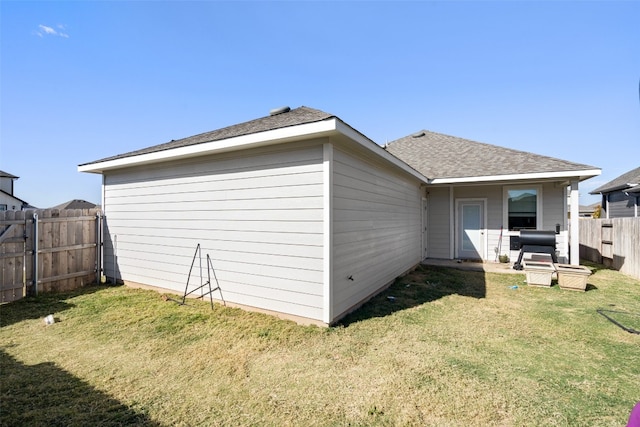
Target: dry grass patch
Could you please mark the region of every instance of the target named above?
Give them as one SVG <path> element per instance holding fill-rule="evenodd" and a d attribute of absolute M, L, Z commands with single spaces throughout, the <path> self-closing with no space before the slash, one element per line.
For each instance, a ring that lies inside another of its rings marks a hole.
<path fill-rule="evenodd" d="M 590 279 L 591 291 L 584 293 L 526 287 L 523 275 L 498 275 L 426 267 L 402 279 L 334 328 L 305 327 L 260 314 L 196 302 L 184 307 L 162 300 L 156 292 L 118 287 L 92 287 L 77 293 L 44 296 L 1 306 L 2 383 L 0 425 L 276 425 L 280 426 L 387 425 L 609 425 L 623 425 L 634 402 L 640 399 L 640 336 L 625 332 L 595 312 L 599 308 L 640 314 L 640 282 L 608 270 L 598 270 Z M 41 318 L 52 312 L 59 322 L 46 327 Z M 623 320 L 633 322 L 634 314 Z"/>

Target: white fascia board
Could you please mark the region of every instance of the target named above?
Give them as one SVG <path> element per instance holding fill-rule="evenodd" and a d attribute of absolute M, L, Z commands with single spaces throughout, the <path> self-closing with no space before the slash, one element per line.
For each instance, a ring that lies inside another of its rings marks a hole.
<path fill-rule="evenodd" d="M 297 139 L 301 137 L 316 137 L 336 132 L 337 119 L 333 119 L 282 128 L 225 139 L 202 143 L 144 154 L 77 166 L 79 172 L 86 172 L 101 173 L 107 170 L 148 164 L 171 160 L 252 148 L 281 143 Z"/>
<path fill-rule="evenodd" d="M 371 140 L 370 140 L 346 124 L 338 120 L 337 125 L 338 133 L 339 132 L 375 154 L 423 182 L 428 184 L 429 180 L 426 177 L 415 170 L 405 163 L 389 153 L 383 148 Z"/>
<path fill-rule="evenodd" d="M 430 181 L 431 184 L 445 184 L 468 183 L 488 182 L 497 181 L 523 180 L 538 179 L 561 178 L 580 177 L 581 180 L 600 175 L 602 170 L 598 169 L 593 169 L 591 170 L 565 171 L 557 172 L 546 172 L 522 174 L 496 175 L 490 176 L 451 178 L 436 178 Z"/>

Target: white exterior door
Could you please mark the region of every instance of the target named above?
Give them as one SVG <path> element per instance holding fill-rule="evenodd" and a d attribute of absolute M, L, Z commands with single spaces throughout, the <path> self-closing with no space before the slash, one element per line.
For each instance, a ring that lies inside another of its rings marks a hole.
<path fill-rule="evenodd" d="M 485 259 L 485 249 L 486 245 L 485 236 L 485 200 L 460 200 L 457 204 L 457 237 L 456 241 L 457 253 L 457 258 L 468 259 Z"/>

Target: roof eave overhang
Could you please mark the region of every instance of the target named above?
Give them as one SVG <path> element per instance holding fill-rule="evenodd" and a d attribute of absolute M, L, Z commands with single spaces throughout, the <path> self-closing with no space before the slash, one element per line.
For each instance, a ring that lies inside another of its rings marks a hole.
<path fill-rule="evenodd" d="M 640 185 L 636 185 L 634 186 L 629 188 L 625 190 L 625 192 L 630 193 L 640 193 Z"/>
<path fill-rule="evenodd" d="M 506 181 L 535 180 L 544 179 L 560 179 L 577 178 L 581 181 L 601 174 L 601 169 L 590 169 L 586 170 L 563 171 L 553 172 L 545 172 L 521 174 L 512 174 L 472 177 L 442 178 L 434 178 L 429 182 L 432 184 L 484 183 Z"/>
<path fill-rule="evenodd" d="M 266 146 L 277 144 L 303 138 L 306 139 L 331 135 L 336 129 L 336 118 L 261 132 L 208 142 L 127 157 L 78 165 L 78 172 L 102 173 L 111 170 L 157 163 L 167 161 L 187 158 Z"/>
<path fill-rule="evenodd" d="M 596 189 L 589 193 L 590 194 L 595 194 L 608 193 L 618 191 L 625 191 L 631 188 L 635 188 L 638 184 L 630 183 L 623 183 L 625 184 L 621 184 L 614 186 Z"/>
<path fill-rule="evenodd" d="M 242 150 L 284 143 L 298 140 L 343 135 L 363 147 L 369 150 L 423 182 L 427 183 L 428 179 L 403 162 L 388 153 L 384 149 L 337 118 L 333 116 L 329 119 L 240 136 L 149 153 L 79 165 L 77 171 L 100 174 L 112 170 L 145 165 L 199 156 Z"/>

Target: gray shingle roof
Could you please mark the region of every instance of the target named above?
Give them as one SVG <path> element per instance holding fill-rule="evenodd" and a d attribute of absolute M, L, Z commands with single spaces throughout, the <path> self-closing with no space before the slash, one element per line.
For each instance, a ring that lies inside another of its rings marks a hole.
<path fill-rule="evenodd" d="M 522 151 L 497 146 L 424 130 L 391 142 L 386 146 L 386 150 L 430 179 L 480 177 L 519 174 L 593 170 L 595 167 Z"/>
<path fill-rule="evenodd" d="M 640 185 L 640 166 L 626 173 L 603 185 L 590 192 L 590 194 L 606 193 L 609 192 L 624 189 L 631 187 L 629 184 L 633 184 Z"/>
<path fill-rule="evenodd" d="M 220 129 L 176 140 L 172 140 L 165 143 L 105 158 L 92 162 L 86 164 L 96 163 L 113 160 L 189 146 L 241 136 L 303 124 L 311 123 L 326 120 L 335 116 L 325 112 L 307 107 L 302 106 L 288 112 L 275 115 L 271 115 Z"/>

